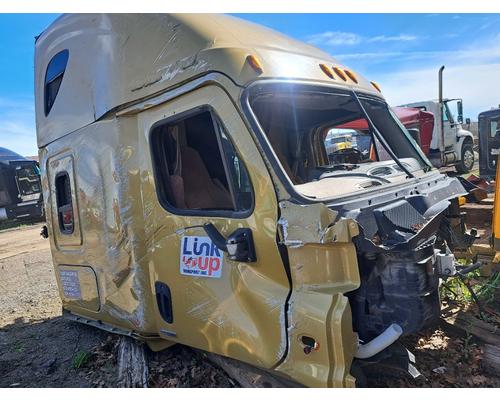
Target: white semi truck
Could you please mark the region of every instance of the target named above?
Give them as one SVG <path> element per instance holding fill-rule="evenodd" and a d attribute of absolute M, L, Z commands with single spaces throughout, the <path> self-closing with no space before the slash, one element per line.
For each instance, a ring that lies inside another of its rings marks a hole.
<path fill-rule="evenodd" d="M 474 163 L 473 138 L 472 133 L 462 127 L 463 119 L 463 104 L 461 99 L 449 99 L 443 98 L 443 81 L 442 77 L 445 66 L 442 66 L 439 71 L 439 98 L 436 100 L 429 100 L 405 104 L 404 107 L 413 107 L 434 113 L 435 121 L 430 147 L 429 158 L 434 166 L 439 167 L 454 165 L 458 173 L 464 174 L 472 170 Z M 453 102 L 456 104 L 457 116 L 455 117 L 451 110 Z M 470 126 L 470 121 L 467 117 L 466 124 Z"/>

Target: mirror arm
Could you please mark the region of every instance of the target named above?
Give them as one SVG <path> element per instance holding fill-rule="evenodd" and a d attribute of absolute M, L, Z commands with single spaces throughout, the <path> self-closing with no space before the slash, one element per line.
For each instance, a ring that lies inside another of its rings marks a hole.
<path fill-rule="evenodd" d="M 215 245 L 221 250 L 225 252 L 227 252 L 227 248 L 226 239 L 218 230 L 212 223 L 204 223 L 203 227 L 205 231 Z"/>

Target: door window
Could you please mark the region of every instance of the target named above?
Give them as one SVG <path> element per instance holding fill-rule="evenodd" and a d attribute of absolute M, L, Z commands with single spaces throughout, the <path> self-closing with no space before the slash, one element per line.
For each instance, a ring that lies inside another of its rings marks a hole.
<path fill-rule="evenodd" d="M 253 196 L 249 176 L 243 163 L 222 125 L 209 108 L 157 124 L 152 130 L 151 140 L 156 181 L 160 200 L 166 209 L 173 208 L 176 213 L 198 214 L 225 213 L 247 213 L 252 208 Z"/>
<path fill-rule="evenodd" d="M 500 127 L 498 123 L 500 121 L 496 120 L 492 120 L 491 122 L 490 120 L 490 136 L 493 138 L 500 138 Z"/>
<path fill-rule="evenodd" d="M 454 122 L 453 114 L 450 111 L 448 103 L 444 103 L 442 115 L 443 117 L 443 122 L 448 122 L 451 124 L 455 123 Z"/>
<path fill-rule="evenodd" d="M 58 217 L 60 231 L 64 234 L 72 234 L 74 230 L 74 218 L 72 200 L 71 185 L 69 176 L 67 172 L 64 172 L 57 175 L 55 179 L 56 198 Z"/>

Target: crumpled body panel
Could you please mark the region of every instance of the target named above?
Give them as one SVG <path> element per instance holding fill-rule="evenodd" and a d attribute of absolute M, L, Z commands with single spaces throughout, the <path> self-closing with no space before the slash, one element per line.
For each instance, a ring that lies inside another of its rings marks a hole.
<path fill-rule="evenodd" d="M 270 368 L 279 363 L 286 353 L 286 302 L 290 287 L 276 239 L 278 215 L 278 205 L 267 170 L 233 105 L 221 88 L 204 87 L 191 94 L 138 114 L 121 116 L 115 119 L 100 121 L 54 142 L 40 151 L 51 243 L 55 266 L 73 265 L 72 271 L 81 271 L 82 275 L 69 282 L 67 294 L 61 278 L 59 287 L 64 308 L 77 315 L 102 322 L 156 341 L 161 338 L 166 343 L 173 341 L 238 359 L 265 368 Z M 152 125 L 171 115 L 201 104 L 208 104 L 215 109 L 243 155 L 256 194 L 253 213 L 246 219 L 177 215 L 164 209 L 158 199 L 153 173 L 149 135 Z M 234 262 L 224 255 L 224 267 L 220 279 L 185 276 L 179 270 L 181 239 L 185 236 L 205 237 L 206 233 L 199 226 L 208 221 L 213 222 L 225 237 L 243 225 L 252 228 L 258 260 L 252 263 Z M 68 242 L 66 247 L 58 244 L 72 238 L 59 230 L 54 184 L 55 166 L 72 165 L 73 204 L 81 240 Z M 159 282 L 169 287 L 173 316 L 170 322 L 165 321 L 158 309 L 155 285 Z M 94 270 L 98 288 L 81 289 L 80 298 L 72 297 L 71 285 L 84 281 L 83 271 Z M 63 279 L 71 279 L 71 274 L 66 272 Z M 60 159 L 71 160 L 61 164 Z"/>
<path fill-rule="evenodd" d="M 349 373 L 350 365 L 358 344 L 357 335 L 353 332 L 350 306 L 345 293 L 358 289 L 360 281 L 355 248 L 351 239 L 359 234 L 357 223 L 348 219 L 336 220 L 337 213 L 329 209 L 324 204 L 296 205 L 283 200 L 280 204 L 281 214 L 281 240 L 288 247 L 289 260 L 293 289 L 288 311 L 289 319 L 289 352 L 283 364 L 277 370 L 287 373 L 295 379 L 314 387 L 337 387 L 354 386 L 354 380 Z M 319 348 L 310 350 L 306 349 L 308 341 L 303 338 L 313 338 Z"/>
<path fill-rule="evenodd" d="M 75 133 L 53 143 L 40 151 L 40 164 L 42 169 L 43 185 L 54 265 L 73 265 L 78 272 L 78 265 L 85 272 L 91 267 L 97 278 L 98 310 L 83 308 L 80 299 L 64 296 L 64 289 L 60 286 L 64 307 L 76 313 L 130 330 L 150 333 L 155 331 L 155 320 L 145 317 L 152 312 L 152 296 L 149 286 L 149 273 L 143 268 L 145 252 L 142 247 L 144 231 L 142 222 L 134 218 L 134 214 L 142 215 L 141 180 L 138 167 L 137 134 L 129 135 L 134 127 L 133 121 L 129 124 L 114 120 L 101 122 L 84 128 L 85 134 Z M 61 232 L 59 228 L 54 182 L 57 171 L 69 168 L 70 174 L 75 220 L 74 234 L 69 235 Z M 80 276 L 76 278 L 81 282 L 84 277 Z M 89 293 L 80 293 L 84 298 Z"/>

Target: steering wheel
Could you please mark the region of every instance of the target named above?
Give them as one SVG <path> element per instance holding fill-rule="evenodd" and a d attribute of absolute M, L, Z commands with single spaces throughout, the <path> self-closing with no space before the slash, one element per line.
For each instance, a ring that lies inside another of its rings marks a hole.
<path fill-rule="evenodd" d="M 339 163 L 345 163 L 358 164 L 362 161 L 363 157 L 363 152 L 355 148 L 348 148 L 333 152 L 330 156 L 330 160 Z"/>

